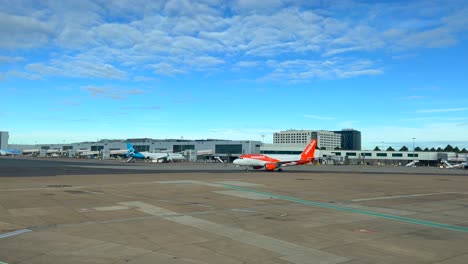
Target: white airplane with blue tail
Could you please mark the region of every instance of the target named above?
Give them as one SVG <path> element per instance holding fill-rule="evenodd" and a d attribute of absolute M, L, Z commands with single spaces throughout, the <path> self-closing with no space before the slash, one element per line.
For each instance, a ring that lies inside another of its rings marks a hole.
<path fill-rule="evenodd" d="M 146 161 L 144 162 L 153 162 L 157 163 L 166 162 L 171 162 L 184 160 L 186 159 L 182 154 L 178 153 L 159 153 L 141 152 L 137 152 L 133 147 L 131 143 L 127 143 L 127 152 L 125 156 L 128 158 L 122 162 L 130 162 L 136 159 L 142 159 Z"/>

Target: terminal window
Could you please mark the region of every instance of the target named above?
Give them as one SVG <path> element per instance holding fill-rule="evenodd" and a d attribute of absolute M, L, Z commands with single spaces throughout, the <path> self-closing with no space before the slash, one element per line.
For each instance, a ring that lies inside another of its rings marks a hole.
<path fill-rule="evenodd" d="M 216 145 L 215 148 L 215 153 L 222 154 L 238 154 L 242 153 L 242 145 L 240 144 L 234 144 L 226 145 L 228 144 L 224 144 L 220 145 Z"/>
<path fill-rule="evenodd" d="M 103 149 L 105 147 L 103 146 L 91 146 L 91 151 L 99 151 Z"/>
<path fill-rule="evenodd" d="M 149 145 L 135 145 L 134 147 L 135 151 L 140 152 L 148 152 L 149 150 Z"/>
<path fill-rule="evenodd" d="M 195 145 L 173 145 L 173 151 L 174 153 L 186 151 L 184 150 L 193 150 L 195 149 Z"/>

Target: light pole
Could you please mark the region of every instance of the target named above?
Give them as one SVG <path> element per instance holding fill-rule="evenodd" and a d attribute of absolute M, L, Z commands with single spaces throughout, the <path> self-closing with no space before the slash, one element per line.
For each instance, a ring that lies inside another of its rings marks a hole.
<path fill-rule="evenodd" d="M 412 138 L 413 142 L 413 160 L 415 160 L 415 148 L 414 143 L 415 137 Z"/>

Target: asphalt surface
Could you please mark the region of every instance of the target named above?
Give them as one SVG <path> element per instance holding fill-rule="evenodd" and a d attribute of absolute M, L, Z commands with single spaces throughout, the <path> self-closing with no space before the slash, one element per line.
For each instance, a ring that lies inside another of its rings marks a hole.
<path fill-rule="evenodd" d="M 392 263 L 433 264 L 468 264 L 468 178 L 465 170 L 426 168 L 355 166 L 298 166 L 286 168 L 283 172 L 245 171 L 230 164 L 179 163 L 175 164 L 123 164 L 116 161 L 39 159 L 0 157 L 0 264 L 83 263 L 124 264 L 151 264 L 155 263 L 192 264 L 210 263 L 215 264 L 301 264 L 305 263 L 350 264 Z"/>
<path fill-rule="evenodd" d="M 244 168 L 237 167 L 232 164 L 208 163 L 145 163 L 141 161 L 134 163 L 122 163 L 117 160 L 92 160 L 40 158 L 0 157 L 0 177 L 29 177 L 52 176 L 75 175 L 114 174 L 139 174 L 182 173 L 194 173 L 198 172 L 211 173 L 238 173 L 244 171 Z M 413 168 L 401 166 L 400 167 L 382 166 L 341 166 L 325 165 L 315 166 L 306 165 L 302 166 L 292 166 L 283 169 L 289 173 L 299 174 L 310 173 L 340 173 L 379 174 L 383 175 L 388 174 L 434 175 L 468 176 L 468 170 L 464 169 L 444 169 L 432 167 L 417 167 Z M 258 170 L 257 173 L 266 172 L 263 170 Z"/>

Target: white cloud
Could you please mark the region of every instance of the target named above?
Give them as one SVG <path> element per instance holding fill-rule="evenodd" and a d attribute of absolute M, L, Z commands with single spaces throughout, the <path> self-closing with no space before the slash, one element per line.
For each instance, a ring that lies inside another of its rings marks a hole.
<path fill-rule="evenodd" d="M 51 26 L 37 19 L 32 17 L 12 15 L 0 12 L 0 48 L 9 50 L 34 48 L 43 46 L 49 43 L 53 33 Z"/>
<path fill-rule="evenodd" d="M 152 65 L 152 66 L 155 70 L 158 73 L 171 76 L 173 75 L 186 73 L 185 72 L 184 70 L 175 68 L 174 66 L 168 63 L 158 63 L 160 64 Z"/>
<path fill-rule="evenodd" d="M 297 60 L 291 61 L 268 61 L 267 65 L 273 69 L 273 73 L 263 77 L 266 79 L 285 79 L 293 81 L 306 81 L 313 78 L 335 79 L 336 78 L 347 78 L 362 75 L 371 75 L 382 74 L 383 70 L 374 68 L 373 62 L 366 60 L 344 60 L 337 58 L 332 58 L 326 61 Z"/>
<path fill-rule="evenodd" d="M 142 76 L 135 76 L 133 80 L 137 82 L 146 82 L 153 81 L 156 79 L 152 77 Z"/>
<path fill-rule="evenodd" d="M 314 119 L 323 120 L 332 120 L 336 118 L 332 117 L 324 116 L 314 115 L 310 115 L 308 114 L 303 116 L 306 118 Z"/>
<path fill-rule="evenodd" d="M 53 1 L 24 3 L 13 1 L 0 8 L 0 48 L 12 50 L 39 48 L 47 49 L 49 56 L 30 64 L 27 68 L 31 73 L 49 76 L 88 77 L 115 79 L 133 78 L 149 68 L 154 68 L 156 74 L 171 75 L 196 71 L 226 70 L 257 66 L 267 69 L 266 65 L 270 66 L 270 73 L 262 78 L 297 82 L 320 78 L 348 78 L 365 75 L 384 74 L 384 68 L 376 61 L 368 61 L 367 66 L 360 58 L 368 52 L 380 51 L 393 52 L 396 57 L 407 54 L 420 47 L 435 48 L 456 45 L 464 32 L 468 31 L 466 11 L 468 7 L 465 2 L 418 1 L 401 4 L 397 3 L 383 3 L 373 4 L 351 1 L 345 3 L 277 0 L 269 1 L 240 0 L 234 1 L 207 0 L 201 1 L 175 0 L 164 1 L 126 0 L 116 1 L 84 0 L 59 2 Z M 359 20 L 347 11 L 352 7 L 359 16 Z M 302 66 L 292 62 L 306 62 Z M 275 66 L 266 61 L 276 61 Z M 349 57 L 357 52 L 359 56 Z"/>
<path fill-rule="evenodd" d="M 447 112 L 455 112 L 464 111 L 468 111 L 468 107 L 464 107 L 460 108 L 454 108 L 436 109 L 428 109 L 415 111 L 418 113 L 430 113 Z"/>
<path fill-rule="evenodd" d="M 145 92 L 144 90 L 136 89 L 118 89 L 106 87 L 90 86 L 85 86 L 81 88 L 85 90 L 88 92 L 94 97 L 110 98 L 111 99 L 120 100 L 124 99 L 129 95 L 133 95 L 144 94 Z"/>
<path fill-rule="evenodd" d="M 25 60 L 25 58 L 18 56 L 13 57 L 9 56 L 0 56 L 0 63 L 9 63 L 20 62 Z"/>
<path fill-rule="evenodd" d="M 341 72 L 336 75 L 342 78 L 347 78 L 355 76 L 366 75 L 376 75 L 383 74 L 383 70 L 377 69 L 366 69 L 368 70 L 363 70 L 345 71 Z"/>
<path fill-rule="evenodd" d="M 60 59 L 55 59 L 46 64 L 39 63 L 29 64 L 25 67 L 29 71 L 44 76 L 57 76 L 80 77 L 85 77 L 113 79 L 127 79 L 127 73 L 108 63 L 96 54 L 96 55 L 81 54 L 75 57 L 64 56 Z"/>
<path fill-rule="evenodd" d="M 261 63 L 262 62 L 254 61 L 241 61 L 236 64 L 239 67 L 246 68 L 259 66 Z"/>

